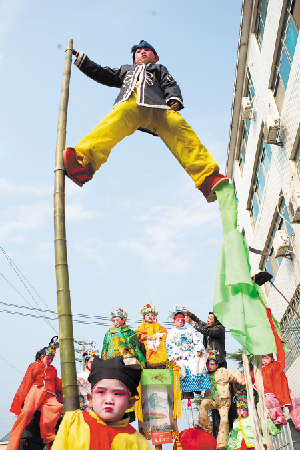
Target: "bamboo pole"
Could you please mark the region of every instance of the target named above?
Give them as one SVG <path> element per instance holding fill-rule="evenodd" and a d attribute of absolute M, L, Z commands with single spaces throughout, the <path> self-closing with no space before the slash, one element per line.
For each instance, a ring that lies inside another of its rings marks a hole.
<path fill-rule="evenodd" d="M 54 213 L 55 245 L 55 263 L 57 286 L 57 299 L 59 322 L 59 334 L 63 397 L 64 411 L 71 411 L 79 408 L 79 402 L 76 373 L 71 304 L 67 258 L 67 251 L 65 225 L 65 177 L 63 159 L 63 150 L 65 149 L 66 137 L 67 111 L 69 96 L 69 88 L 71 72 L 73 40 L 69 39 L 67 44 L 61 94 L 57 132 L 57 140 L 55 160 Z"/>
<path fill-rule="evenodd" d="M 264 447 L 262 443 L 260 428 L 259 420 L 257 414 L 255 406 L 253 391 L 253 387 L 250 372 L 249 363 L 245 348 L 243 348 L 243 352 L 242 356 L 243 358 L 244 374 L 247 391 L 247 396 L 250 420 L 255 442 L 255 450 L 264 450 Z"/>

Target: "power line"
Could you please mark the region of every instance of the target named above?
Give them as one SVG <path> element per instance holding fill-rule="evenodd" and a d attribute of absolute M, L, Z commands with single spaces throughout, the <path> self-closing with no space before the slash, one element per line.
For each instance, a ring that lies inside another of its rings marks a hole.
<path fill-rule="evenodd" d="M 3 248 L 0 245 L 0 249 L 8 262 L 25 288 L 32 299 L 36 304 L 38 306 L 39 306 L 37 302 L 34 298 L 32 294 L 26 285 L 24 281 L 25 280 L 31 288 L 46 306 L 49 308 L 48 306 L 43 300 L 33 287 L 10 257 L 8 255 Z M 12 285 L 2 273 L 0 273 L 0 274 L 4 279 L 31 307 L 33 307 L 27 299 Z M 52 329 L 57 333 L 57 331 L 50 323 L 48 318 L 41 316 Z"/>

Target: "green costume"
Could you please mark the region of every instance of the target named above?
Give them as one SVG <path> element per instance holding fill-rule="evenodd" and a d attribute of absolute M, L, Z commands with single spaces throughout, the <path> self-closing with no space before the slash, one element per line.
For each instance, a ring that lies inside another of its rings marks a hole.
<path fill-rule="evenodd" d="M 122 356 L 126 358 L 136 358 L 139 363 L 143 366 L 145 365 L 145 359 L 140 350 L 139 351 L 139 346 L 136 332 L 130 328 L 131 327 L 126 325 L 119 327 L 113 327 L 109 329 L 104 338 L 102 351 L 101 356 L 102 359 L 107 359 L 112 358 L 116 356 Z"/>
<path fill-rule="evenodd" d="M 255 447 L 254 435 L 252 430 L 251 423 L 249 416 L 245 418 L 239 418 L 234 421 L 233 425 L 232 436 L 232 440 L 228 446 L 226 450 L 231 450 L 240 449 L 243 439 L 245 439 L 245 442 L 248 448 Z M 281 432 L 272 421 L 268 419 L 269 434 L 275 436 Z M 262 438 L 263 445 L 265 445 L 264 439 Z"/>

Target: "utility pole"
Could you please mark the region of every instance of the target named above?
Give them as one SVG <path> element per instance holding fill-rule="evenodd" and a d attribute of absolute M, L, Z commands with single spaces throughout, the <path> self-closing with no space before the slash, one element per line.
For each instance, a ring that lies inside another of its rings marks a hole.
<path fill-rule="evenodd" d="M 94 348 L 95 346 L 95 342 L 93 341 L 89 343 L 90 342 L 83 341 L 79 341 L 75 340 L 74 342 L 79 345 L 80 345 L 80 349 L 76 349 L 75 347 L 75 352 L 78 353 L 80 353 L 80 357 L 75 357 L 75 360 L 79 362 L 80 362 L 81 372 L 85 370 L 85 358 L 83 355 L 83 354 L 85 351 L 85 346 L 90 346 Z"/>

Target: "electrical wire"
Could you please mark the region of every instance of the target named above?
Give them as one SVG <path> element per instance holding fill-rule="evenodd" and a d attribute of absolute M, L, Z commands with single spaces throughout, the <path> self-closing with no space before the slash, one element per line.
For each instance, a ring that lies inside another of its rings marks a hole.
<path fill-rule="evenodd" d="M 12 268 L 32 299 L 36 304 L 38 306 L 39 306 L 37 302 L 34 298 L 32 294 L 26 285 L 24 281 L 25 280 L 32 289 L 47 307 L 48 307 L 41 297 L 40 296 L 35 290 L 13 261 L 8 255 L 3 248 L 3 247 L 0 246 L 1 251 Z M 0 273 L 0 274 L 3 278 L 32 308 L 34 308 L 28 300 L 14 287 L 2 273 Z M 57 333 L 57 330 L 52 326 L 48 320 L 51 320 L 41 316 L 50 327 Z"/>

